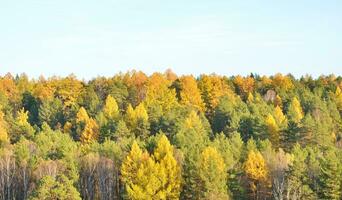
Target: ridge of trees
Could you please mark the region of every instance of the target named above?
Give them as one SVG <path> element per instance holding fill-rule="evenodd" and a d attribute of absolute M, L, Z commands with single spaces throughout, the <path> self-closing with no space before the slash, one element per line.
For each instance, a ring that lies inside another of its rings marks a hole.
<path fill-rule="evenodd" d="M 139 71 L 120 73 L 108 78 L 98 77 L 88 81 L 80 80 L 74 76 L 31 79 L 24 74 L 13 76 L 9 74 L 0 77 L 0 199 L 102 199 L 253 199 L 274 199 L 278 200 L 307 199 L 342 199 L 342 77 L 332 75 L 313 78 L 307 75 L 297 79 L 290 75 L 261 76 L 254 74 L 247 76 L 222 76 L 213 74 L 196 77 L 189 75 L 178 76 L 169 69 L 164 73 L 154 73 L 149 76 Z"/>

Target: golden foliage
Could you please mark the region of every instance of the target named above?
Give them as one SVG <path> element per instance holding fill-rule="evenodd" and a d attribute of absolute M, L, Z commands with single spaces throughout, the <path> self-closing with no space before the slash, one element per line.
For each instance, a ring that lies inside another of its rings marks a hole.
<path fill-rule="evenodd" d="M 81 142 L 85 144 L 85 143 L 89 143 L 98 139 L 99 133 L 99 128 L 95 120 L 91 118 L 87 121 L 86 121 L 84 130 L 83 131 L 80 138 Z"/>
<path fill-rule="evenodd" d="M 89 120 L 89 116 L 88 116 L 87 112 L 84 107 L 81 107 L 78 112 L 76 116 L 76 122 L 78 123 L 83 122 L 87 122 Z"/>
<path fill-rule="evenodd" d="M 259 151 L 255 151 L 251 150 L 248 154 L 248 156 L 246 161 L 244 164 L 244 168 L 246 173 L 248 177 L 255 181 L 264 180 L 267 178 L 267 174 L 268 174 L 265 161 L 262 155 Z"/>
<path fill-rule="evenodd" d="M 108 95 L 105 101 L 105 105 L 104 106 L 103 111 L 106 117 L 110 119 L 114 119 L 118 117 L 119 113 L 119 109 L 116 101 L 111 95 Z"/>
<path fill-rule="evenodd" d="M 237 85 L 240 92 L 243 96 L 249 95 L 248 94 L 253 92 L 254 88 L 255 82 L 254 78 L 250 77 L 245 77 L 247 78 L 242 77 L 239 75 L 234 78 L 234 83 Z"/>
<path fill-rule="evenodd" d="M 0 144 L 5 144 L 9 143 L 9 139 L 7 129 L 8 129 L 8 125 L 4 118 L 4 114 L 1 110 L 1 105 L 0 107 Z"/>
<path fill-rule="evenodd" d="M 131 199 L 179 199 L 181 178 L 180 173 L 180 168 L 173 156 L 173 149 L 166 137 L 163 135 L 158 142 L 157 147 L 153 156 L 150 156 L 147 151 L 142 151 L 135 140 L 134 141 L 130 152 L 124 161 L 121 168 L 122 180 L 125 185 L 128 198 Z"/>
<path fill-rule="evenodd" d="M 298 123 L 299 123 L 304 116 L 304 114 L 299 101 L 296 97 L 294 97 L 291 102 L 288 110 L 289 120 L 290 118 L 293 122 Z"/>
<path fill-rule="evenodd" d="M 193 76 L 183 76 L 179 79 L 181 86 L 180 96 L 181 98 L 181 103 L 188 106 L 193 106 L 202 111 L 206 110 L 205 109 L 205 106 L 201 97 L 201 94 L 199 89 L 198 88 L 197 83 Z"/>
<path fill-rule="evenodd" d="M 212 112 L 214 108 L 215 109 L 219 102 L 221 96 L 228 95 L 232 93 L 230 89 L 226 83 L 225 83 L 221 77 L 214 75 L 209 76 L 207 75 L 201 75 L 198 85 L 198 86 L 200 90 L 205 104 L 208 112 Z"/>
<path fill-rule="evenodd" d="M 279 147 L 279 128 L 274 118 L 271 114 L 268 114 L 265 121 L 266 127 L 267 127 L 267 131 L 270 137 L 269 137 L 272 143 L 275 147 Z"/>
<path fill-rule="evenodd" d="M 272 85 L 273 83 L 274 88 L 281 89 L 287 91 L 293 88 L 294 86 L 291 80 L 288 76 L 283 76 L 283 75 L 279 73 L 277 74 L 273 77 Z"/>
<path fill-rule="evenodd" d="M 84 126 L 83 130 L 80 130 L 80 139 L 82 143 L 90 143 L 91 141 L 95 141 L 98 139 L 99 133 L 99 127 L 94 119 L 90 118 L 89 117 L 86 111 L 83 107 L 81 107 L 78 112 L 76 116 L 76 123 L 84 125 Z"/>
<path fill-rule="evenodd" d="M 170 109 L 175 107 L 176 106 L 178 102 L 177 101 L 175 89 L 169 89 L 171 82 L 165 78 L 162 74 L 158 73 L 154 73 L 150 78 L 147 83 L 147 93 L 146 97 L 145 102 L 146 107 L 148 108 L 156 106 L 160 106 L 163 112 L 169 111 Z"/>

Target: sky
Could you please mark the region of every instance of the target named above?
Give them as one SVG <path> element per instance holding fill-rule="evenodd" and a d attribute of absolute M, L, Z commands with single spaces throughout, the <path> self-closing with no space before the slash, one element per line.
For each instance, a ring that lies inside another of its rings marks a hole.
<path fill-rule="evenodd" d="M 73 73 L 80 78 L 88 79 L 100 76 L 112 76 L 116 73 L 134 69 L 150 74 L 157 71 L 163 72 L 170 67 L 177 74 L 192 74 L 196 76 L 203 73 L 215 73 L 225 75 L 246 75 L 252 73 L 271 75 L 278 72 L 298 76 L 309 74 L 316 77 L 323 74 L 342 75 L 342 0 L 288 0 L 284 1 L 266 0 L 124 0 L 57 0 L 0 0 L 0 76 L 9 72 L 15 74 L 24 72 L 31 77 L 46 76 L 64 76 Z"/>

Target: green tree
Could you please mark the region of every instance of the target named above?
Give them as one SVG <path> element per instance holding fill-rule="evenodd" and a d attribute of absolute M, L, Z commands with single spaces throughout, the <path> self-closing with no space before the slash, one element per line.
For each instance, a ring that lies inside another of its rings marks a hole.
<path fill-rule="evenodd" d="M 338 158 L 335 151 L 330 149 L 331 150 L 326 151 L 325 155 L 322 158 L 321 172 L 322 172 L 320 177 L 321 187 L 321 192 L 320 199 L 326 199 L 337 200 L 341 198 L 341 162 Z"/>
<path fill-rule="evenodd" d="M 42 178 L 39 182 L 37 187 L 33 194 L 29 199 L 34 200 L 51 200 L 55 199 L 64 200 L 81 200 L 80 194 L 77 190 L 73 185 L 72 181 L 68 180 L 64 175 L 61 175 L 55 178 L 54 178 L 50 176 L 46 176 Z"/>
<path fill-rule="evenodd" d="M 202 199 L 214 200 L 215 199 L 229 199 L 227 192 L 227 188 L 226 184 L 227 178 L 227 168 L 225 164 L 224 160 L 220 154 L 215 148 L 211 147 L 206 147 L 202 152 L 199 159 L 198 164 L 198 170 L 200 181 L 201 188 L 200 191 L 200 195 Z"/>

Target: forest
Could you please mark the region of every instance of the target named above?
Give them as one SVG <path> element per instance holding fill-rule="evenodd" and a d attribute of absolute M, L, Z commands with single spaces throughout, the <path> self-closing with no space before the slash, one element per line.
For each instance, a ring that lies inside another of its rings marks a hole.
<path fill-rule="evenodd" d="M 342 198 L 342 76 L 324 75 L 315 78 L 308 75 L 298 77 L 278 73 L 270 76 L 252 74 L 245 76 L 226 76 L 214 74 L 190 75 L 176 75 L 172 70 L 148 75 L 142 71 L 132 71 L 116 73 L 110 77 L 97 77 L 90 80 L 80 80 L 75 75 L 32 78 L 24 74 L 3 74 L 0 78 L 0 200 L 24 199 L 37 200 L 94 200 L 129 199 L 136 200 L 179 199 L 210 200 L 243 199 L 308 200 L 315 199 L 338 200 Z"/>

